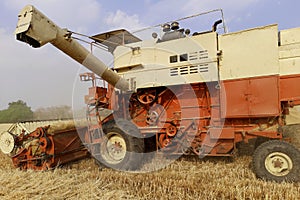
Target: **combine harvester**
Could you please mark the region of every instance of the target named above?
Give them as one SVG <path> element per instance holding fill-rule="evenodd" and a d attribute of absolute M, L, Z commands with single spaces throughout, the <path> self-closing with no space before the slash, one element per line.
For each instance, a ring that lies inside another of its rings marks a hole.
<path fill-rule="evenodd" d="M 218 20 L 209 31 L 192 33 L 189 29 L 181 29 L 178 22 L 162 24 L 162 35 L 153 32 L 151 40 L 142 40 L 123 29 L 100 34 L 89 38 L 94 45 L 105 47 L 114 57 L 114 68 L 110 69 L 72 37 L 75 33 L 59 27 L 33 6 L 28 5 L 19 13 L 19 19 L 15 33 L 18 40 L 25 42 L 36 48 L 50 43 L 94 73 L 81 74 L 81 79 L 93 83 L 85 100 L 87 104 L 87 129 L 83 141 L 94 158 L 109 167 L 121 170 L 135 170 L 141 168 L 143 157 L 155 153 L 167 155 L 196 155 L 201 158 L 205 156 L 233 156 L 237 150 L 237 144 L 256 139 L 256 147 L 253 157 L 253 171 L 259 178 L 278 181 L 298 181 L 300 177 L 300 161 L 299 150 L 284 139 L 283 127 L 290 108 L 300 104 L 300 91 L 297 87 L 300 83 L 300 28 L 279 31 L 276 24 L 231 33 L 219 34 L 216 30 L 222 20 Z M 108 83 L 108 87 L 97 86 L 95 73 Z"/>

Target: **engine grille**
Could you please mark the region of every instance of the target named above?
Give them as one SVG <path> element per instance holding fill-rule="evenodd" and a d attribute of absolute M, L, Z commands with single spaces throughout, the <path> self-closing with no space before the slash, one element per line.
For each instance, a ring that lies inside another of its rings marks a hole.
<path fill-rule="evenodd" d="M 170 69 L 170 76 L 179 76 L 195 74 L 208 73 L 209 71 L 208 64 L 198 64 L 200 65 L 196 65 L 188 66 L 178 67 Z"/>

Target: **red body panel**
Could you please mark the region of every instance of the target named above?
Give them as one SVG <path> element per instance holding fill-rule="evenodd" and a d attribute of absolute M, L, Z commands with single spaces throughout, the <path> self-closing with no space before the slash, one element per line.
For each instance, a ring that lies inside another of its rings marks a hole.
<path fill-rule="evenodd" d="M 284 76 L 280 77 L 280 89 L 281 87 L 280 94 L 280 100 L 283 101 L 299 101 L 300 99 L 300 74 L 298 74 L 294 75 Z M 297 104 L 299 104 L 298 102 Z"/>
<path fill-rule="evenodd" d="M 270 76 L 264 77 L 249 78 L 236 80 L 224 81 L 222 85 L 224 87 L 221 91 L 222 114 L 222 118 L 244 118 L 259 117 L 278 116 L 280 112 L 279 89 L 279 76 Z"/>

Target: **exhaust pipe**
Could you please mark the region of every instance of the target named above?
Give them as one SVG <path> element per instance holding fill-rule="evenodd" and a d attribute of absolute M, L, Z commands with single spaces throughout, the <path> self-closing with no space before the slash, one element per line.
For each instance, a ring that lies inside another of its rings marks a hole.
<path fill-rule="evenodd" d="M 17 40 L 27 43 L 33 47 L 38 48 L 48 43 L 50 43 L 75 60 L 99 76 L 110 84 L 119 89 L 125 91 L 129 91 L 129 83 L 124 79 L 109 68 L 101 61 L 75 40 L 71 38 L 71 33 L 66 29 L 62 29 L 54 23 L 32 5 L 26 5 L 21 11 L 18 16 L 18 21 L 17 26 L 15 32 Z"/>

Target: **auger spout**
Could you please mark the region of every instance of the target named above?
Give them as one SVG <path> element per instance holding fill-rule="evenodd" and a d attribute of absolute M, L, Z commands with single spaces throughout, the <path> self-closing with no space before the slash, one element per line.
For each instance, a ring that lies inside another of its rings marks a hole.
<path fill-rule="evenodd" d="M 26 5 L 21 11 L 18 16 L 18 21 L 17 26 L 15 32 L 17 40 L 27 43 L 33 47 L 36 48 L 40 47 L 48 43 L 50 43 L 75 60 L 99 76 L 110 84 L 119 89 L 126 91 L 129 89 L 129 83 L 124 79 L 109 68 L 105 64 L 92 54 L 84 47 L 75 40 L 71 38 L 71 33 L 67 29 L 63 29 L 58 26 L 33 6 L 31 5 Z"/>

